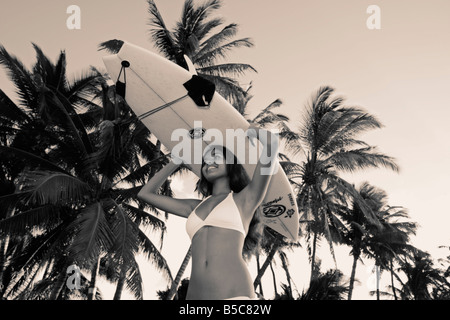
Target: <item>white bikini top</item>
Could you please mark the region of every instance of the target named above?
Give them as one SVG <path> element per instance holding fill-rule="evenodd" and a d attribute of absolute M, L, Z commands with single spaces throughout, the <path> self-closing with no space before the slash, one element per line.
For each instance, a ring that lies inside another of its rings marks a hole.
<path fill-rule="evenodd" d="M 189 216 L 186 223 L 186 230 L 191 239 L 192 240 L 197 231 L 206 226 L 211 226 L 235 230 L 246 236 L 246 231 L 245 231 L 240 213 L 233 198 L 232 193 L 231 193 L 214 208 L 203 221 L 195 212 L 200 205 L 211 196 L 209 196 L 196 206 Z"/>

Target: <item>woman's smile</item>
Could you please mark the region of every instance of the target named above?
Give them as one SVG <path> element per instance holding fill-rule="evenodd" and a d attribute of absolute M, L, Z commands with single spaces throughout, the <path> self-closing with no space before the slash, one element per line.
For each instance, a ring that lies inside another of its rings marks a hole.
<path fill-rule="evenodd" d="M 207 165 L 207 172 L 218 169 L 218 165 L 217 165 L 211 164 L 213 165 Z"/>

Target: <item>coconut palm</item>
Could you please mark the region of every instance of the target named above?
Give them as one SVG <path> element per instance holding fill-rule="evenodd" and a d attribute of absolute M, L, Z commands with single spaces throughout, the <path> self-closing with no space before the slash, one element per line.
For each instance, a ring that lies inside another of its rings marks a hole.
<path fill-rule="evenodd" d="M 344 279 L 343 273 L 339 270 L 335 269 L 336 270 L 329 270 L 323 274 L 319 272 L 317 277 L 311 282 L 309 288 L 301 294 L 299 300 L 343 300 L 348 290 L 348 286 Z"/>
<path fill-rule="evenodd" d="M 349 206 L 348 210 L 341 211 L 341 216 L 347 227 L 343 232 L 343 237 L 345 242 L 352 247 L 351 254 L 353 257 L 353 261 L 349 287 L 348 299 L 351 300 L 355 278 L 357 263 L 361 256 L 363 249 L 366 245 L 372 229 L 375 229 L 365 216 L 357 203 L 354 203 Z M 387 196 L 385 192 L 365 182 L 359 187 L 358 191 L 361 197 L 371 209 L 373 213 L 378 213 L 387 205 L 386 200 Z"/>
<path fill-rule="evenodd" d="M 439 287 L 443 280 L 442 276 L 439 270 L 435 268 L 432 259 L 428 253 L 417 251 L 412 256 L 410 259 L 403 259 L 400 268 L 406 276 L 407 280 L 404 284 L 400 292 L 401 295 L 404 300 L 431 300 L 431 290 L 435 287 Z"/>
<path fill-rule="evenodd" d="M 21 61 L 8 53 L 4 47 L 0 47 L 0 63 L 6 68 L 9 77 L 15 86 L 19 104 L 17 105 L 2 91 L 0 91 L 1 114 L 2 136 L 1 157 L 2 171 L 9 184 L 14 186 L 19 180 L 19 175 L 25 170 L 44 168 L 57 172 L 74 171 L 76 167 L 68 165 L 64 167 L 57 165 L 63 163 L 64 157 L 56 157 L 56 150 L 65 150 L 61 153 L 67 159 L 75 155 L 81 157 L 92 151 L 92 147 L 87 138 L 87 131 L 78 115 L 74 112 L 75 108 L 93 108 L 93 104 L 85 97 L 91 94 L 99 78 L 98 72 L 92 71 L 79 78 L 69 82 L 66 76 L 66 57 L 63 51 L 59 56 L 56 64 L 52 63 L 42 52 L 38 46 L 33 44 L 36 52 L 37 60 L 31 71 L 26 69 Z M 10 233 L 3 233 L 2 246 L 7 247 L 7 251 L 15 253 L 7 260 L 8 264 L 1 267 L 12 268 L 11 263 L 15 261 L 14 257 L 20 253 L 17 248 L 24 248 L 32 238 L 29 231 L 23 230 L 19 235 L 24 237 L 22 241 L 13 238 L 18 234 Z M 19 216 L 17 210 L 27 211 L 28 207 L 14 208 L 10 206 L 12 201 L 18 200 L 20 194 L 13 195 L 15 187 L 1 197 L 8 203 L 2 206 L 5 210 L 2 216 L 5 220 L 13 215 Z M 49 205 L 45 208 L 48 215 L 56 215 L 57 209 Z M 30 214 L 45 216 L 43 210 L 35 209 Z M 61 137 L 61 133 L 66 133 L 67 140 Z M 46 221 L 41 219 L 43 227 Z M 10 245 L 19 245 L 15 249 Z M 69 138 L 72 142 L 69 148 Z M 22 225 L 25 226 L 24 219 Z"/>
<path fill-rule="evenodd" d="M 338 216 L 340 209 L 348 198 L 353 199 L 360 207 L 365 217 L 376 225 L 380 225 L 371 209 L 366 204 L 352 185 L 339 176 L 339 172 L 352 172 L 362 169 L 384 167 L 398 172 L 398 167 L 393 158 L 378 152 L 374 147 L 357 138 L 357 136 L 369 130 L 381 128 L 381 123 L 373 116 L 358 107 L 344 105 L 344 97 L 334 95 L 335 91 L 332 87 L 326 86 L 318 89 L 307 106 L 303 121 L 297 131 L 297 135 L 291 136 L 287 143 L 290 151 L 295 155 L 303 155 L 304 159 L 300 164 L 300 171 L 296 178 L 298 191 L 297 201 L 302 214 L 301 221 L 311 221 L 305 226 L 310 245 L 311 273 L 311 281 L 315 276 L 315 266 L 317 241 L 322 237 L 327 240 L 333 253 L 332 243 L 340 239 L 339 230 L 344 227 Z"/>
<path fill-rule="evenodd" d="M 413 248 L 408 244 L 410 235 L 415 233 L 416 228 L 416 224 L 408 221 L 397 221 L 397 219 L 408 219 L 408 214 L 402 207 L 392 207 L 388 206 L 387 194 L 382 190 L 364 182 L 357 190 L 362 198 L 375 214 L 382 225 L 381 229 L 373 225 L 364 215 L 358 204 L 353 201 L 346 210 L 341 210 L 341 217 L 347 226 L 342 232 L 345 243 L 351 246 L 351 254 L 353 257 L 353 262 L 350 280 L 348 299 L 351 300 L 356 271 L 357 263 L 363 254 L 378 261 L 377 265 L 383 263 L 384 268 L 391 270 L 392 285 L 395 273 L 393 267 L 393 262 L 402 256 L 406 255 Z M 393 288 L 395 297 L 395 286 Z"/>
<path fill-rule="evenodd" d="M 409 243 L 410 236 L 415 234 L 417 227 L 416 223 L 403 220 L 409 218 L 406 210 L 401 207 L 395 207 L 387 206 L 378 212 L 379 221 L 382 225 L 382 229 L 372 229 L 369 239 L 368 238 L 363 249 L 367 256 L 375 260 L 375 263 L 381 274 L 385 270 L 389 270 L 391 274 L 391 284 L 394 298 L 397 299 L 394 282 L 394 277 L 402 283 L 395 271 L 394 266 L 394 262 L 399 262 L 401 258 L 408 257 L 417 252 L 417 249 Z M 380 291 L 377 285 L 377 299 L 380 300 Z"/>
<path fill-rule="evenodd" d="M 450 254 L 444 259 L 439 259 L 438 261 L 440 265 L 441 281 L 433 288 L 431 293 L 433 300 L 450 300 Z M 450 249 L 450 246 L 441 246 L 438 248 L 446 249 Z"/>
<path fill-rule="evenodd" d="M 106 255 L 114 262 L 115 269 L 126 279 L 127 286 L 137 298 L 142 298 L 142 281 L 134 255 L 139 251 L 144 252 L 169 279 L 170 275 L 166 262 L 154 245 L 140 229 L 138 225 L 149 225 L 164 232 L 164 223 L 142 209 L 144 204 L 137 208 L 130 199 L 138 200 L 128 189 L 116 187 L 122 181 L 133 183 L 143 180 L 165 161 L 159 154 L 155 159 L 155 147 L 148 142 L 149 131 L 138 123 L 125 103 L 109 97 L 110 90 L 106 87 L 103 79 L 95 69 L 85 77 L 69 82 L 66 76 L 65 52 L 61 52 L 57 63 L 53 64 L 42 52 L 38 46 L 34 45 L 37 55 L 37 62 L 29 72 L 19 60 L 8 53 L 4 48 L 0 47 L 0 63 L 6 67 L 17 90 L 19 101 L 17 105 L 1 91 L 1 119 L 7 130 L 2 132 L 2 141 L 7 142 L 0 147 L 2 169 L 9 182 L 14 182 L 16 192 L 3 195 L 0 199 L 3 208 L 7 209 L 0 222 L 2 247 L 8 247 L 4 252 L 11 252 L 6 264 L 2 264 L 2 270 L 16 270 L 9 273 L 8 286 L 4 288 L 3 295 L 11 297 L 19 295 L 32 285 L 41 270 L 45 270 L 44 276 L 54 281 L 40 281 L 41 289 L 47 291 L 52 299 L 64 297 L 66 273 L 61 271 L 74 264 L 92 273 L 91 278 L 90 299 L 94 294 L 96 274 L 99 270 L 100 258 Z M 138 158 L 152 159 L 153 163 L 141 167 Z"/>
<path fill-rule="evenodd" d="M 284 250 L 293 250 L 291 249 L 301 246 L 297 243 L 294 243 L 289 241 L 272 230 L 265 227 L 262 240 L 260 244 L 262 250 L 258 250 L 258 260 L 257 271 L 258 271 L 253 283 L 255 290 L 259 287 L 262 288 L 261 280 L 264 274 L 268 267 L 270 267 L 274 276 L 272 264 L 277 253 L 282 263 L 283 270 L 285 271 L 288 284 L 287 288 L 292 294 L 292 290 L 290 273 L 288 269 L 288 260 Z M 266 257 L 261 266 L 259 263 L 259 257 L 262 252 Z M 275 278 L 274 280 L 275 289 L 276 291 Z"/>
<path fill-rule="evenodd" d="M 179 290 L 178 286 L 179 286 L 181 279 L 184 273 L 191 258 L 192 254 L 191 246 L 190 246 L 180 267 L 175 278 L 170 287 L 167 293 L 168 294 L 164 296 L 166 301 L 167 300 L 172 300 L 177 293 L 177 290 Z"/>
<path fill-rule="evenodd" d="M 222 59 L 226 59 L 229 52 L 234 49 L 253 46 L 252 40 L 248 38 L 234 39 L 238 31 L 238 26 L 233 23 L 225 25 L 223 19 L 211 16 L 222 6 L 222 0 L 209 0 L 196 6 L 192 0 L 186 0 L 182 10 L 181 18 L 173 29 L 169 30 L 162 16 L 153 0 L 148 0 L 148 10 L 150 17 L 149 21 L 151 40 L 154 45 L 165 57 L 181 66 L 188 68 L 183 55 L 188 56 L 194 64 L 199 75 L 213 82 L 216 86 L 217 91 L 233 105 L 238 111 L 243 112 L 241 103 L 244 95 L 244 90 L 235 78 L 249 71 L 256 72 L 252 66 L 242 63 L 218 63 Z M 111 52 L 117 52 L 123 43 L 121 40 L 114 39 L 100 43 L 100 49 L 106 49 Z"/>
<path fill-rule="evenodd" d="M 176 300 L 186 300 L 186 297 L 189 285 L 189 278 L 184 278 L 186 279 L 181 280 L 181 283 L 177 290 L 176 296 Z M 169 294 L 170 288 L 166 290 L 157 292 L 158 298 L 160 300 L 170 300 L 172 299 L 168 296 Z"/>

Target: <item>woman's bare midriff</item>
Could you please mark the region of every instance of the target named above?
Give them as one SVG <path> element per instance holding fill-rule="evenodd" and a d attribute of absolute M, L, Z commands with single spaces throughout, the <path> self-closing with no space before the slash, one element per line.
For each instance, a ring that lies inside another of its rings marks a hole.
<path fill-rule="evenodd" d="M 242 251 L 244 240 L 244 235 L 237 231 L 229 229 L 207 226 L 205 226 L 197 232 L 192 241 L 192 269 L 187 296 L 187 300 L 220 300 L 240 296 L 254 297 L 252 280 L 242 256 Z"/>

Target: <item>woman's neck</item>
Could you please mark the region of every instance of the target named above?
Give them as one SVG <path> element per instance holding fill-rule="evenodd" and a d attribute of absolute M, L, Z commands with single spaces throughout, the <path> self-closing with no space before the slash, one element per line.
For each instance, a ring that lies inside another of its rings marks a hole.
<path fill-rule="evenodd" d="M 213 184 L 213 188 L 212 195 L 215 196 L 222 194 L 227 194 L 231 192 L 231 190 L 228 179 L 224 177 L 223 179 L 221 178 L 215 180 Z"/>

